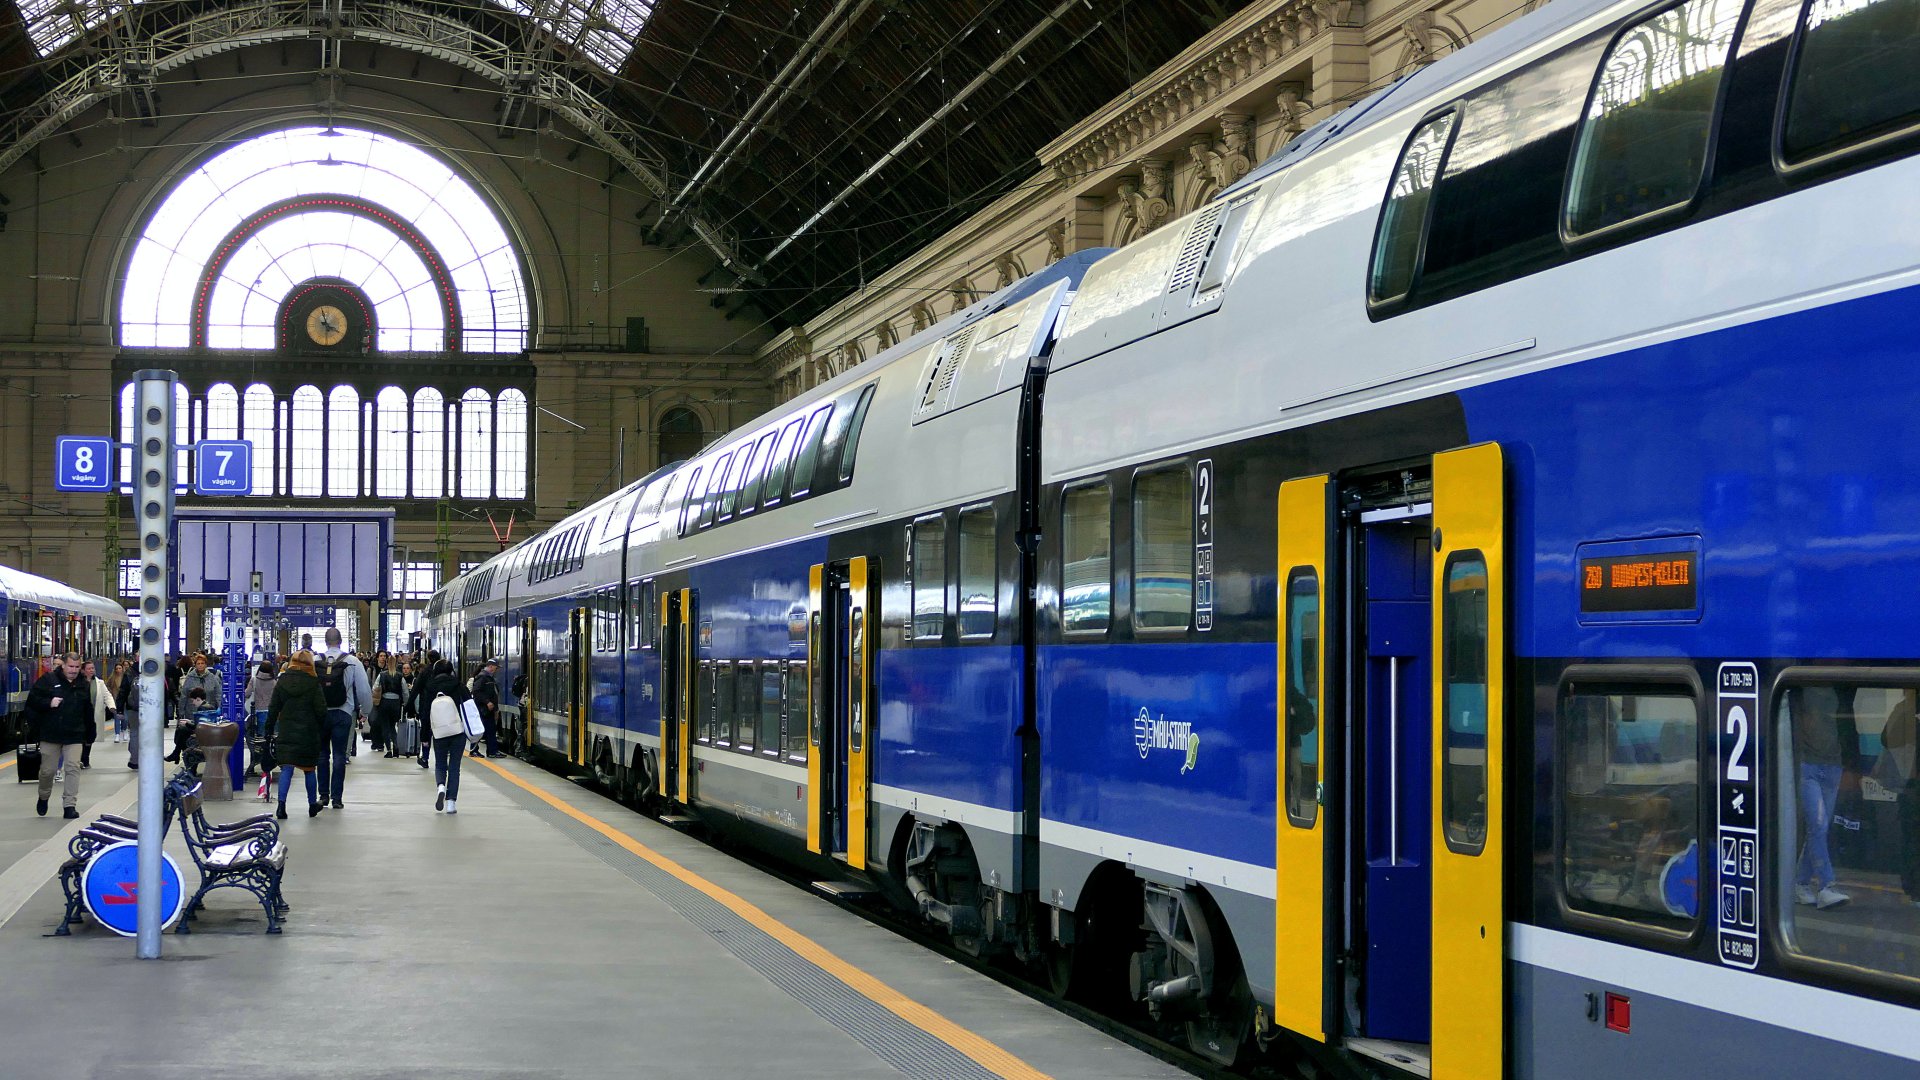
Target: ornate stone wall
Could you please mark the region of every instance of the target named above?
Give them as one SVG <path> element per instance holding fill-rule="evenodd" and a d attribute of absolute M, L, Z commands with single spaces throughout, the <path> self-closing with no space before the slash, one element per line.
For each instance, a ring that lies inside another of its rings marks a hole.
<path fill-rule="evenodd" d="M 1412 70 L 1462 46 L 1545 0 L 1536 0 L 1519 10 L 1497 0 L 1389 4 L 1362 0 L 1270 0 L 1245 9 L 1096 114 L 1087 117 L 1040 151 L 1033 178 L 927 248 L 877 278 L 866 290 L 769 343 L 759 353 L 779 401 L 792 397 L 1010 281 L 1086 248 L 1124 245 L 1203 203 L 1311 126 Z"/>

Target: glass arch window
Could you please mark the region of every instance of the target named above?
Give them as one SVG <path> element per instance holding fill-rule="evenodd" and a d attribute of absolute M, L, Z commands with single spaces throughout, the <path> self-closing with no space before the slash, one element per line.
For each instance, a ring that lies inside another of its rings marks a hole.
<path fill-rule="evenodd" d="M 496 497 L 504 499 L 523 499 L 527 496 L 528 437 L 528 412 L 526 395 L 516 388 L 501 391 L 497 401 L 497 416 Z"/>
<path fill-rule="evenodd" d="M 409 415 L 409 403 L 406 391 L 389 385 L 378 392 L 376 399 L 375 458 L 375 495 L 382 497 L 403 497 L 407 495 Z"/>
<path fill-rule="evenodd" d="M 488 498 L 492 493 L 492 454 L 493 404 L 488 392 L 479 388 L 471 388 L 463 394 L 460 404 L 460 495 L 471 498 Z"/>
<path fill-rule="evenodd" d="M 310 385 L 297 388 L 292 399 L 290 455 L 291 494 L 298 496 L 318 496 L 322 494 L 323 478 L 323 436 L 325 404 L 322 394 L 316 387 Z"/>
<path fill-rule="evenodd" d="M 399 138 L 350 127 L 301 126 L 274 131 L 238 143 L 207 159 L 177 182 L 150 216 L 127 264 L 119 313 L 122 346 L 188 347 L 192 300 L 203 273 L 235 230 L 269 207 L 300 195 L 343 195 L 377 204 L 415 229 L 448 269 L 461 326 L 462 352 L 516 352 L 526 347 L 530 310 L 521 259 L 493 207 L 471 184 L 441 159 Z M 298 213 L 259 229 L 235 252 L 208 312 L 215 347 L 271 348 L 273 312 L 286 293 L 277 282 L 333 275 L 358 286 L 379 301 L 413 293 L 416 257 L 392 232 L 366 216 Z M 380 348 L 420 348 L 390 344 L 383 315 Z M 332 230 L 334 216 L 353 218 L 343 231 Z"/>
<path fill-rule="evenodd" d="M 249 386 L 245 392 L 242 408 L 243 424 L 243 437 L 252 443 L 253 490 L 257 495 L 275 492 L 275 466 L 278 428 L 275 417 L 275 399 L 272 389 L 263 384 L 256 383 Z"/>
<path fill-rule="evenodd" d="M 240 436 L 240 401 L 238 392 L 232 384 L 218 383 L 210 387 L 207 395 L 206 416 L 206 438 L 213 440 L 237 440 Z"/>
<path fill-rule="evenodd" d="M 412 495 L 416 498 L 440 498 L 443 492 L 443 455 L 445 451 L 442 405 L 443 399 L 439 391 L 432 388 L 422 388 L 414 394 L 412 435 L 413 457 Z"/>
<path fill-rule="evenodd" d="M 335 386 L 329 396 L 327 454 L 327 487 L 329 495 L 353 497 L 360 494 L 358 481 L 361 461 L 359 398 L 357 391 L 349 386 Z"/>

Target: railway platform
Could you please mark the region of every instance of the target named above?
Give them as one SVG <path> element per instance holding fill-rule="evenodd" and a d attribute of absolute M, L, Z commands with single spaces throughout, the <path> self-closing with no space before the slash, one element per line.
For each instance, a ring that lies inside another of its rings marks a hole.
<path fill-rule="evenodd" d="M 88 921 L 66 938 L 53 937 L 63 905 L 54 875 L 72 831 L 104 812 L 131 814 L 136 790 L 125 747 L 103 741 L 82 779 L 79 822 L 61 820 L 57 791 L 48 817 L 34 815 L 35 785 L 16 783 L 11 753 L 0 759 L 0 970 L 10 991 L 0 997 L 6 1075 L 87 1078 L 646 1077 L 1164 1078 L 1180 1070 L 809 893 L 554 775 L 514 760 L 467 760 L 456 817 L 433 812 L 433 781 L 412 761 L 362 753 L 349 772 L 343 808 L 309 819 L 298 783 L 283 834 L 291 849 L 284 887 L 291 906 L 282 936 L 268 937 L 259 905 L 239 892 L 214 893 L 189 936 L 166 933 L 162 961 L 136 961 L 132 943 Z M 215 822 L 258 813 L 272 804 L 245 797 L 207 806 Z M 192 886 L 196 877 L 176 830 L 168 842 Z"/>

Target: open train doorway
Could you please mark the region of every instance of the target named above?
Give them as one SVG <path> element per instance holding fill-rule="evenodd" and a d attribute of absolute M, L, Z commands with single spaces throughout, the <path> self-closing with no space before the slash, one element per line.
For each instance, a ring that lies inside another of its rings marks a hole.
<path fill-rule="evenodd" d="M 1505 470 L 1499 446 L 1478 445 L 1340 478 L 1316 475 L 1286 482 L 1279 492 L 1278 564 L 1282 607 L 1277 645 L 1280 811 L 1277 829 L 1275 1022 L 1301 1035 L 1438 1078 L 1503 1076 L 1506 995 L 1501 802 L 1505 635 Z"/>
<path fill-rule="evenodd" d="M 810 575 L 808 634 L 809 694 L 809 792 L 808 845 L 813 852 L 834 855 L 856 870 L 865 868 L 868 842 L 870 676 L 872 632 L 869 563 L 864 557 L 812 567 Z"/>

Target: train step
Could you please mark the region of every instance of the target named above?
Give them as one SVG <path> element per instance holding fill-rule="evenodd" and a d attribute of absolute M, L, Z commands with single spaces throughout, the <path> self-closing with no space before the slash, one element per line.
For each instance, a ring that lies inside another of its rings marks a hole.
<path fill-rule="evenodd" d="M 1417 1044 L 1390 1040 L 1357 1038 L 1345 1040 L 1344 1047 L 1350 1051 L 1395 1067 L 1412 1075 L 1425 1078 L 1431 1076 L 1430 1047 L 1425 1044 Z"/>
<path fill-rule="evenodd" d="M 677 814 L 663 814 L 656 817 L 660 823 L 677 826 L 682 825 L 689 825 L 697 823 L 698 819 L 692 816 Z"/>
<path fill-rule="evenodd" d="M 864 883 L 835 880 L 820 880 L 812 883 L 812 888 L 835 899 L 852 901 L 859 900 L 875 894 L 877 890 L 872 886 Z"/>

